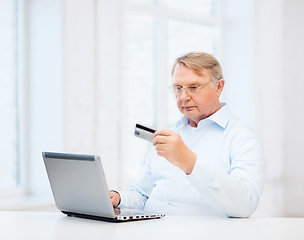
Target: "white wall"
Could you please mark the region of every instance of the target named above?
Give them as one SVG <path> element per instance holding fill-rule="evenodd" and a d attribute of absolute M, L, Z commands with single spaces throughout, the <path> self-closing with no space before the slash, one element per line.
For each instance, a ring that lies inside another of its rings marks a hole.
<path fill-rule="evenodd" d="M 108 182 L 110 188 L 116 188 L 121 185 L 120 152 L 118 151 L 120 144 L 119 132 L 120 114 L 118 105 L 120 102 L 120 86 L 119 82 L 120 76 L 120 40 L 119 31 L 120 7 L 119 0 L 108 1 L 102 0 L 97 1 L 91 0 L 67 0 L 63 2 L 63 27 L 64 31 L 63 36 L 64 47 L 63 51 L 64 93 L 64 107 L 65 151 L 82 153 L 97 154 L 101 156 Z"/>
<path fill-rule="evenodd" d="M 304 217 L 304 175 L 303 171 L 304 167 L 304 149 L 303 145 L 304 141 L 304 115 L 303 111 L 304 107 L 304 78 L 303 74 L 304 64 L 304 30 L 303 26 L 304 18 L 303 14 L 304 8 L 304 1 L 298 0 L 289 1 L 285 0 L 283 6 L 284 11 L 283 20 L 283 50 L 282 48 L 283 58 L 283 96 L 284 102 L 282 107 L 284 123 L 283 128 L 283 160 L 284 172 L 282 176 L 284 181 L 284 207 L 283 209 L 284 215 L 300 216 Z"/>
<path fill-rule="evenodd" d="M 42 158 L 42 151 L 63 151 L 63 122 L 62 91 L 62 43 L 61 39 L 62 35 L 61 22 L 61 0 L 30 0 L 23 3 L 27 13 L 25 26 L 27 30 L 24 37 L 26 52 L 22 63 L 24 68 L 26 69 L 23 81 L 28 92 L 26 93 L 28 101 L 23 107 L 27 112 L 28 121 L 24 127 L 27 134 L 23 139 L 23 143 L 28 149 L 27 159 L 23 159 L 25 164 L 26 172 L 25 183 L 27 191 L 33 194 L 44 195 L 50 196 L 50 189 L 45 170 Z M 26 119 L 21 120 L 26 121 Z"/>
<path fill-rule="evenodd" d="M 97 115 L 96 82 L 96 25 L 95 0 L 81 1 L 68 0 L 63 2 L 63 19 L 62 23 L 63 29 L 63 56 L 64 102 L 64 115 L 65 149 L 70 152 L 79 153 L 92 153 L 96 151 L 96 113 Z"/>
<path fill-rule="evenodd" d="M 239 118 L 249 126 L 254 128 L 254 92 L 253 83 L 254 79 L 253 74 L 253 12 L 253 1 L 251 0 L 244 1 L 238 0 L 231 0 L 227 1 L 223 1 L 223 29 L 222 38 L 222 56 L 219 60 L 222 64 L 225 83 L 223 100 L 227 102 L 229 105 L 233 114 Z"/>
<path fill-rule="evenodd" d="M 304 9 L 304 1 L 272 0 L 264 1 L 260 0 L 255 3 L 255 86 L 257 90 L 255 98 L 256 106 L 255 113 L 256 111 L 255 119 L 258 132 L 262 139 L 264 145 L 267 162 L 267 181 L 258 214 L 264 215 L 287 216 L 304 216 L 304 193 L 303 189 L 304 175 L 302 171 L 304 167 L 303 157 L 304 151 L 302 146 L 304 129 L 303 130 L 304 115 L 301 111 L 303 108 L 304 97 L 303 93 L 304 87 L 302 70 L 304 66 L 303 62 L 304 52 L 303 41 L 304 43 L 304 31 L 301 25 L 304 21 L 304 17 L 302 13 Z"/>

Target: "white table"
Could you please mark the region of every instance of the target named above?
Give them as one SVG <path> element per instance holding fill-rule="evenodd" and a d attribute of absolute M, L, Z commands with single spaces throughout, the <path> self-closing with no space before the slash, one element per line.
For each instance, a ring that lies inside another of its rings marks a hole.
<path fill-rule="evenodd" d="M 11 212 L 0 211 L 0 240 L 31 239 L 37 239 L 41 240 L 54 239 L 58 240 L 63 239 L 73 239 L 71 240 L 84 239 L 112 240 L 123 239 L 127 240 L 136 239 L 146 240 L 153 239 L 153 240 L 164 239 L 168 240 L 175 239 L 181 239 L 186 240 L 191 239 L 208 239 L 206 240 L 219 239 L 223 240 L 230 239 L 236 240 L 240 239 L 244 240 L 253 239 L 257 240 L 266 239 L 281 239 L 287 240 L 304 239 L 304 219 L 300 218 L 260 218 L 238 219 L 226 219 L 186 216 L 168 216 L 159 220 L 151 220 L 123 223 L 113 223 L 69 217 L 57 212 L 53 213 L 39 212 Z"/>

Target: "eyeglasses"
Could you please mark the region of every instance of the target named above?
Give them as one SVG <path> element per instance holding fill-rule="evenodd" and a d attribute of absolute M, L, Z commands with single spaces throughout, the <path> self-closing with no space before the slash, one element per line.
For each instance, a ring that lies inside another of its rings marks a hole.
<path fill-rule="evenodd" d="M 184 87 L 180 86 L 176 85 L 178 86 L 172 85 L 174 86 L 170 86 L 171 91 L 176 95 L 181 95 L 183 91 L 183 89 L 185 90 L 188 95 L 193 95 L 197 94 L 202 87 L 208 84 L 211 80 L 208 81 L 208 82 L 204 84 L 199 86 L 195 85 L 188 86 Z"/>

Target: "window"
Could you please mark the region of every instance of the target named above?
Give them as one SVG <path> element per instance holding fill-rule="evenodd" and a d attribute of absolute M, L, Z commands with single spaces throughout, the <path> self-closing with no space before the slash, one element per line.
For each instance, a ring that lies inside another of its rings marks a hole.
<path fill-rule="evenodd" d="M 130 182 L 139 172 L 152 143 L 133 137 L 136 122 L 155 128 L 172 127 L 180 116 L 175 106 L 174 98 L 169 91 L 171 67 L 175 58 L 189 51 L 207 51 L 218 55 L 219 23 L 217 0 L 151 0 L 93 1 L 65 2 L 62 6 L 62 1 L 41 1 L 3 0 L 0 4 L 0 80 L 1 84 L 0 93 L 0 149 L 3 156 L 0 160 L 1 194 L 21 186 L 34 192 L 49 190 L 47 179 L 41 159 L 41 150 L 59 151 L 75 149 L 64 145 L 65 138 L 69 138 L 65 131 L 66 126 L 75 121 L 80 130 L 85 125 L 78 118 L 72 118 L 71 122 L 64 122 L 65 101 L 70 92 L 64 92 L 64 85 L 70 90 L 76 81 L 85 81 L 85 85 L 96 86 L 96 90 L 86 104 L 92 108 L 87 109 L 92 118 L 83 120 L 92 131 L 84 131 L 96 144 L 98 149 L 103 147 L 101 154 L 107 168 L 113 171 L 109 179 L 116 184 L 115 174 L 119 175 L 119 188 L 128 187 Z M 20 34 L 19 5 L 22 5 L 23 22 L 25 35 Z M 74 71 L 75 65 L 83 75 L 68 75 L 67 71 Z M 92 146 L 77 148 L 81 152 L 88 149 L 92 153 Z M 88 37 L 76 39 L 74 33 Z M 78 23 L 79 11 L 84 15 Z M 70 59 L 83 60 L 83 65 L 78 62 Z M 96 132 L 92 122 L 100 128 Z M 95 99 L 98 104 L 92 106 L 91 101 L 95 103 Z M 21 56 L 23 68 L 20 69 Z"/>
<path fill-rule="evenodd" d="M 212 0 L 193 0 L 189 1 L 177 0 L 147 0 L 143 1 L 135 0 L 125 0 L 123 5 L 122 28 L 122 96 L 121 108 L 122 106 L 121 143 L 123 174 L 123 187 L 127 187 L 140 170 L 152 144 L 133 137 L 135 124 L 139 123 L 154 128 L 169 128 L 174 126 L 180 115 L 175 105 L 175 98 L 169 93 L 171 67 L 178 56 L 193 51 L 205 51 L 217 55 L 217 41 L 219 26 L 216 1 Z"/>
<path fill-rule="evenodd" d="M 0 163 L 0 174 L 1 178 L 0 185 L 0 191 L 2 195 L 16 188 L 20 184 L 20 180 L 18 148 L 19 143 L 18 138 L 19 131 L 18 126 L 18 92 L 17 69 L 18 65 L 17 56 L 18 56 L 17 49 L 17 5 L 16 1 L 9 0 L 5 0 L 0 3 L 0 52 L 0 85 L 1 83 L 0 92 L 0 150 L 1 154 Z"/>

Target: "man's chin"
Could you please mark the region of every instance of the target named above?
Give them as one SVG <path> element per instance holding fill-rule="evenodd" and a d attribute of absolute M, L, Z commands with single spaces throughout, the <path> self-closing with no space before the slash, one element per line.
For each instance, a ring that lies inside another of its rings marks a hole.
<path fill-rule="evenodd" d="M 189 112 L 185 112 L 184 110 L 183 115 L 185 116 L 191 120 L 198 118 L 197 117 L 197 113 L 196 115 L 193 111 L 193 113 L 188 111 Z"/>

